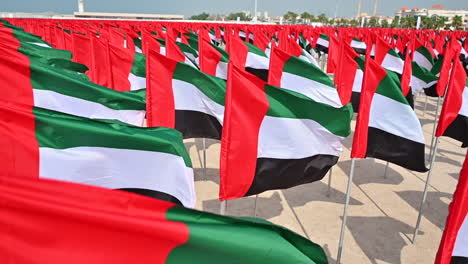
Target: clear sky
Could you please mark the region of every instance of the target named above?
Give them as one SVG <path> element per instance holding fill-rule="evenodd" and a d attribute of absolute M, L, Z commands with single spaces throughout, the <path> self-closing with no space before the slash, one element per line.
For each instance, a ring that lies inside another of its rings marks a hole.
<path fill-rule="evenodd" d="M 85 0 L 85 11 L 139 13 L 182 14 L 187 17 L 191 15 L 203 12 L 225 14 L 245 10 L 254 10 L 254 0 L 231 0 L 227 1 L 217 0 L 201 0 L 197 1 L 183 0 Z M 356 15 L 358 0 L 258 0 L 258 11 L 268 11 L 270 17 L 281 15 L 289 11 L 293 11 L 299 13 L 306 11 L 315 15 L 324 13 L 328 16 L 334 16 L 337 4 L 337 17 L 345 16 L 350 17 Z M 58 13 L 70 14 L 78 9 L 77 4 L 78 0 L 0 0 L 0 12 L 41 12 L 52 11 Z M 459 9 L 463 8 L 468 10 L 468 0 L 379 0 L 378 11 L 377 13 L 381 15 L 393 15 L 396 9 L 403 6 L 414 7 L 429 7 L 436 4 L 440 4 L 447 8 L 454 9 Z M 362 12 L 372 13 L 374 0 L 362 0 Z"/>

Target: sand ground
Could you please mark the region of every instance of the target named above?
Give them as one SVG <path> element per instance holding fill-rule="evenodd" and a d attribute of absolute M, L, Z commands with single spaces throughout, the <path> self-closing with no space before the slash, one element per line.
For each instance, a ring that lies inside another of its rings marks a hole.
<path fill-rule="evenodd" d="M 448 205 L 451 201 L 466 152 L 457 141 L 443 137 L 440 141 L 439 148 L 419 234 L 415 244 L 411 243 L 427 173 L 412 172 L 392 164 L 388 168 L 387 175 L 384 179 L 385 162 L 373 159 L 357 160 L 352 187 L 348 221 L 345 236 L 342 263 L 433 263 L 445 223 Z M 352 141 L 352 134 L 344 142 L 344 150 L 337 165 L 333 169 L 331 193 L 327 197 L 328 183 L 328 175 L 321 181 L 284 190 L 270 191 L 260 194 L 257 203 L 257 216 L 288 228 L 308 238 L 322 246 L 325 250 L 331 263 L 335 263 L 350 165 L 350 152 Z M 197 199 L 196 209 L 219 213 L 220 203 L 218 199 L 219 183 L 219 163 L 220 141 L 206 140 L 207 170 L 203 170 L 203 139 L 191 139 L 184 141 L 192 159 L 195 172 Z M 416 99 L 416 111 L 423 127 L 426 139 L 426 152 L 428 156 L 431 139 L 437 98 L 428 98 L 427 113 L 423 115 L 426 96 L 423 95 Z M 238 216 L 254 216 L 254 196 L 227 202 L 227 215 Z"/>

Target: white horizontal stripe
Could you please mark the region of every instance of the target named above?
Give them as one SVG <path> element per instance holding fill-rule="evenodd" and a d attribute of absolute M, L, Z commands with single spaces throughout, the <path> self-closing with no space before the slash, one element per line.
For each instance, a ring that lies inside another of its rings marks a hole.
<path fill-rule="evenodd" d="M 352 40 L 351 43 L 351 47 L 361 49 L 366 49 L 366 45 L 365 43 L 360 41 Z"/>
<path fill-rule="evenodd" d="M 34 99 L 34 106 L 73 115 L 94 119 L 107 119 L 118 120 L 128 124 L 130 124 L 142 127 L 145 115 L 145 111 L 133 110 L 114 110 L 98 103 L 81 99 L 76 97 L 72 97 L 48 90 L 33 89 Z"/>
<path fill-rule="evenodd" d="M 342 107 L 341 101 L 338 94 L 336 88 L 328 86 L 318 82 L 296 75 L 287 72 L 283 72 L 281 79 L 281 87 L 287 89 L 300 93 L 314 100 L 314 101 L 330 105 L 337 108 Z"/>
<path fill-rule="evenodd" d="M 371 104 L 369 126 L 385 131 L 391 134 L 424 144 L 425 141 L 419 120 L 414 112 L 409 105 L 401 103 L 382 95 L 375 93 Z"/>
<path fill-rule="evenodd" d="M 329 47 L 329 41 L 325 39 L 321 38 L 318 38 L 316 45 L 317 44 L 325 47 Z"/>
<path fill-rule="evenodd" d="M 433 66 L 431 62 L 423 55 L 417 51 L 414 54 L 414 56 L 413 61 L 414 61 L 420 66 L 428 70 L 428 71 L 432 71 L 431 70 Z"/>
<path fill-rule="evenodd" d="M 361 92 L 363 79 L 363 72 L 362 70 L 358 68 L 356 72 L 356 74 L 354 80 L 352 91 L 355 92 Z"/>
<path fill-rule="evenodd" d="M 342 138 L 333 134 L 314 120 L 304 119 L 300 119 L 284 118 L 265 116 L 262 122 L 259 133 L 258 152 L 258 158 L 265 158 L 290 159 L 299 159 L 309 157 L 320 154 L 326 154 L 339 156 L 342 150 L 342 146 L 341 142 Z"/>
<path fill-rule="evenodd" d="M 135 51 L 139 53 L 143 53 L 141 49 L 137 46 L 135 44 Z"/>
<path fill-rule="evenodd" d="M 396 72 L 402 75 L 404 66 L 404 61 L 400 58 L 394 56 L 387 53 L 382 63 L 382 67 L 388 70 Z"/>
<path fill-rule="evenodd" d="M 268 69 L 269 67 L 269 59 L 266 57 L 261 56 L 251 52 L 248 52 L 247 54 L 246 63 L 245 67 L 248 67 L 256 69 Z"/>
<path fill-rule="evenodd" d="M 224 80 L 227 80 L 228 64 L 228 63 L 220 61 L 217 65 L 216 70 L 216 77 L 220 78 Z"/>
<path fill-rule="evenodd" d="M 195 203 L 194 178 L 192 168 L 186 167 L 182 157 L 166 153 L 125 149 L 120 149 L 97 147 L 75 147 L 66 149 L 40 148 L 40 177 L 75 182 L 114 189 L 125 188 L 139 188 L 159 191 L 172 195 L 181 201 L 184 206 L 194 207 Z"/>
<path fill-rule="evenodd" d="M 458 232 L 455 242 L 454 248 L 451 256 L 468 257 L 468 215 L 466 215 L 461 227 Z"/>
<path fill-rule="evenodd" d="M 466 87 L 465 87 L 463 92 L 462 99 L 462 106 L 459 113 L 461 115 L 468 117 L 468 86 Z"/>
<path fill-rule="evenodd" d="M 52 48 L 51 47 L 44 43 L 29 42 L 28 43 L 39 46 L 48 48 Z"/>
<path fill-rule="evenodd" d="M 302 54 L 299 58 L 309 63 L 313 64 L 318 67 L 320 68 L 319 64 L 318 63 L 315 58 L 305 51 L 304 50 Z"/>
<path fill-rule="evenodd" d="M 411 77 L 410 85 L 412 90 L 412 94 L 418 94 L 425 86 L 426 88 L 427 83 L 413 75 Z"/>
<path fill-rule="evenodd" d="M 221 105 L 215 102 L 207 96 L 196 87 L 192 84 L 179 80 L 173 79 L 172 83 L 174 96 L 175 106 L 175 110 L 188 110 L 201 112 L 210 115 L 214 117 L 223 125 L 224 107 Z"/>
<path fill-rule="evenodd" d="M 128 79 L 130 83 L 130 88 L 132 91 L 146 88 L 146 78 L 134 75 L 134 74 L 130 72 Z"/>

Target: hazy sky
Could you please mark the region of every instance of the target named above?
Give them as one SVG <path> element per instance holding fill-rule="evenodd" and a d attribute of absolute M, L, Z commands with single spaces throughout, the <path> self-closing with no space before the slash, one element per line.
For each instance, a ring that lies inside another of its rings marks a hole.
<path fill-rule="evenodd" d="M 85 0 L 85 11 L 114 12 L 139 13 L 178 14 L 182 14 L 187 17 L 191 15 L 203 12 L 226 14 L 232 12 L 254 9 L 254 0 L 234 0 L 230 1 L 212 0 L 201 0 L 197 1 L 181 0 Z M 338 3 L 337 16 L 355 16 L 356 14 L 358 0 L 258 0 L 258 11 L 268 11 L 270 17 L 281 15 L 290 10 L 299 13 L 306 11 L 316 15 L 323 13 L 333 17 Z M 71 13 L 78 10 L 77 4 L 78 0 L 0 0 L 0 12 L 10 11 L 13 12 L 41 12 L 52 11 L 58 13 Z M 379 0 L 378 14 L 385 15 L 393 15 L 396 9 L 403 6 L 414 7 L 429 7 L 435 4 L 439 4 L 451 9 L 458 9 L 463 8 L 468 9 L 468 0 Z M 362 12 L 372 13 L 374 0 L 362 0 Z"/>

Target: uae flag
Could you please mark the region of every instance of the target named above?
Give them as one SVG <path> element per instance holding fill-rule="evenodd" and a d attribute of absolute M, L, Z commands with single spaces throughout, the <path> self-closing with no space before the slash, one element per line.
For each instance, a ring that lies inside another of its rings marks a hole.
<path fill-rule="evenodd" d="M 81 183 L 115 189 L 122 189 L 176 202 L 192 208 L 195 204 L 194 181 L 190 158 L 184 147 L 181 134 L 173 129 L 165 128 L 142 128 L 109 121 L 97 121 L 21 104 L 17 104 L 2 100 L 0 104 L 0 144 L 1 148 L 0 156 L 4 162 L 2 169 L 2 176 L 16 177 L 45 178 Z"/>
<path fill-rule="evenodd" d="M 464 147 L 468 145 L 468 92 L 467 75 L 460 60 L 456 59 L 452 71 L 448 89 L 441 113 L 436 133 L 436 137 L 443 136 L 447 136 L 463 143 Z"/>
<path fill-rule="evenodd" d="M 304 95 L 315 101 L 333 106 L 339 108 L 343 106 L 337 91 L 327 74 L 322 71 L 318 67 L 299 58 L 291 55 L 283 51 L 279 48 L 273 48 L 270 58 L 270 67 L 268 84 L 290 90 Z"/>
<path fill-rule="evenodd" d="M 438 78 L 436 76 L 426 69 L 422 67 L 414 61 L 412 63 L 412 74 L 410 83 L 411 89 L 413 94 L 417 94 L 422 91 L 436 85 L 437 83 Z"/>
<path fill-rule="evenodd" d="M 361 93 L 364 75 L 364 67 L 365 61 L 363 56 L 359 56 L 354 58 L 355 62 L 357 62 L 358 66 L 358 67 L 355 72 L 355 75 L 353 84 L 352 89 L 351 101 L 353 108 L 353 112 L 358 113 L 361 96 Z"/>
<path fill-rule="evenodd" d="M 350 44 L 352 48 L 353 48 L 356 53 L 363 55 L 365 55 L 367 47 L 366 43 L 356 38 L 353 38 Z"/>
<path fill-rule="evenodd" d="M 208 75 L 215 76 L 224 80 L 228 79 L 227 78 L 227 72 L 229 59 L 229 55 L 226 51 L 205 40 L 201 40 L 196 43 L 199 50 L 199 62 L 200 70 Z"/>
<path fill-rule="evenodd" d="M 245 68 L 246 71 L 251 73 L 261 79 L 267 82 L 268 78 L 269 59 L 265 52 L 260 49 L 254 45 L 241 40 L 238 36 L 232 35 L 234 36 L 230 36 L 228 43 L 228 51 L 230 60 L 238 67 Z"/>
<path fill-rule="evenodd" d="M 149 74 L 147 94 L 147 112 L 148 126 L 164 126 L 174 128 L 182 132 L 184 138 L 204 138 L 221 139 L 221 135 L 224 112 L 224 105 L 226 89 L 225 81 L 216 77 L 208 75 L 182 62 L 178 62 L 151 50 L 148 61 Z"/>
<path fill-rule="evenodd" d="M 367 58 L 360 100 L 359 110 L 351 155 L 352 158 L 360 158 L 371 157 L 390 162 L 408 169 L 419 172 L 426 172 L 425 161 L 425 141 L 420 123 L 415 113 L 403 95 L 400 87 L 400 83 L 397 75 L 391 71 L 387 71 L 380 66 L 372 58 Z"/>
<path fill-rule="evenodd" d="M 53 47 L 52 46 L 52 45 L 45 41 L 39 36 L 29 33 L 24 31 L 24 29 L 16 26 L 3 19 L 0 19 L 0 29 L 3 28 L 7 28 L 11 31 L 9 32 L 14 32 L 15 37 L 20 41 L 23 42 L 34 44 L 34 45 L 49 48 Z"/>
<path fill-rule="evenodd" d="M 427 71 L 431 71 L 432 68 L 434 64 L 434 60 L 431 53 L 430 52 L 426 47 L 419 43 L 420 47 L 415 50 L 413 60 L 415 62 L 421 67 L 427 70 Z"/>
<path fill-rule="evenodd" d="M 328 53 L 329 43 L 330 38 L 328 35 L 321 33 L 323 34 L 320 34 L 316 42 L 316 48 L 318 52 L 327 53 Z"/>
<path fill-rule="evenodd" d="M 436 257 L 435 262 L 437 264 L 468 264 L 468 192 L 468 154 L 467 156 L 462 169 L 460 173 L 458 185 L 454 193 L 452 201 L 449 207 L 449 213 L 447 217 L 444 231 Z"/>
<path fill-rule="evenodd" d="M 328 263 L 324 250 L 320 246 L 289 230 L 266 221 L 227 217 L 180 207 L 171 203 L 123 192 L 59 181 L 12 178 L 2 176 L 0 178 L 0 225 L 3 229 L 0 233 L 0 253 L 4 263 L 94 264 L 111 263 L 116 264 L 139 263 L 170 264 L 192 263 L 196 264 L 227 263 L 263 264 L 278 263 L 299 263 L 322 264 Z"/>
<path fill-rule="evenodd" d="M 109 43 L 110 64 L 112 76 L 112 89 L 119 91 L 132 91 L 146 88 L 146 74 L 145 72 L 146 68 L 145 55 L 137 52 L 129 48 L 125 48 L 115 44 Z"/>
<path fill-rule="evenodd" d="M 146 104 L 144 95 L 132 92 L 121 93 L 85 80 L 71 73 L 43 63 L 37 58 L 33 56 L 28 57 L 18 51 L 22 44 L 10 34 L 11 46 L 0 46 L 0 73 L 1 99 L 30 105 L 78 116 L 96 119 L 107 119 L 116 120 L 133 125 L 142 126 L 144 121 Z"/>
<path fill-rule="evenodd" d="M 404 65 L 404 61 L 392 47 L 386 42 L 382 38 L 378 37 L 377 38 L 375 50 L 375 61 L 385 69 L 395 72 L 399 74 L 403 74 Z"/>
<path fill-rule="evenodd" d="M 321 180 L 332 166 L 336 164 L 342 149 L 341 140 L 350 134 L 350 123 L 352 116 L 352 110 L 350 104 L 340 108 L 316 102 L 305 96 L 296 92 L 268 85 L 256 77 L 230 64 L 227 88 L 225 118 L 223 128 L 221 148 L 220 175 L 221 179 L 220 188 L 220 200 L 234 199 L 260 193 L 264 191 L 276 189 L 283 189 L 315 181 Z"/>

